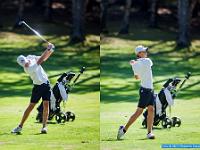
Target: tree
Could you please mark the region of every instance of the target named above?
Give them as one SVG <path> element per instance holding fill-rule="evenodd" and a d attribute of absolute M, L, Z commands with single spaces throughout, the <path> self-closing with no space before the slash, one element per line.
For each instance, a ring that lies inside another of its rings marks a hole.
<path fill-rule="evenodd" d="M 157 0 L 151 0 L 150 13 L 150 26 L 152 27 L 156 27 L 157 25 Z"/>
<path fill-rule="evenodd" d="M 177 46 L 183 47 L 187 47 L 191 45 L 189 35 L 190 21 L 190 16 L 189 5 L 189 1 L 187 0 L 178 0 L 178 27 L 179 25 L 178 33 Z"/>
<path fill-rule="evenodd" d="M 121 28 L 119 32 L 121 34 L 128 34 L 129 32 L 130 17 L 130 12 L 131 8 L 132 0 L 126 0 L 124 12 L 124 15 L 122 24 Z"/>
<path fill-rule="evenodd" d="M 108 0 L 102 0 L 100 6 L 101 4 L 101 11 L 100 15 L 101 23 L 101 32 L 107 33 L 108 32 L 107 27 L 107 18 L 108 4 Z"/>
<path fill-rule="evenodd" d="M 0 28 L 4 27 L 3 26 L 1 18 L 1 14 L 0 16 Z M 0 2 L 0 9 L 1 11 L 1 6 L 2 4 Z"/>
<path fill-rule="evenodd" d="M 85 40 L 84 27 L 84 15 L 85 9 L 84 0 L 72 0 L 72 27 L 71 42 L 74 43 L 83 42 Z"/>
<path fill-rule="evenodd" d="M 51 21 L 52 19 L 52 0 L 45 0 L 45 17 L 47 21 Z"/>
<path fill-rule="evenodd" d="M 198 4 L 198 1 L 200 2 L 200 0 L 196 0 L 192 0 L 190 4 L 190 18 L 195 17 L 199 16 L 198 15 L 198 11 L 196 11 L 200 9 L 195 9 Z"/>
<path fill-rule="evenodd" d="M 19 27 L 19 21 L 23 20 L 23 16 L 24 8 L 25 0 L 19 0 L 18 7 L 19 5 L 18 10 L 15 24 L 13 28 L 13 29 L 17 27 Z"/>
<path fill-rule="evenodd" d="M 20 0 L 19 3 L 18 16 L 19 20 L 21 20 L 23 16 L 24 8 L 24 6 L 25 0 Z"/>

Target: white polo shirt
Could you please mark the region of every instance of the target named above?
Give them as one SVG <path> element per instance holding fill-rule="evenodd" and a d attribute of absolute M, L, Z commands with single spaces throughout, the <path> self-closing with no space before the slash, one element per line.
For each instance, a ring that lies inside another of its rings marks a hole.
<path fill-rule="evenodd" d="M 48 79 L 48 77 L 44 70 L 43 70 L 42 66 L 37 64 L 37 61 L 40 57 L 41 56 L 29 55 L 25 58 L 30 61 L 30 63 L 29 67 L 24 67 L 24 71 L 28 74 L 33 81 L 33 84 L 40 85 L 44 83 L 47 83 Z"/>
<path fill-rule="evenodd" d="M 153 79 L 152 70 L 151 68 L 153 64 L 150 58 L 140 58 L 135 62 L 137 63 L 132 64 L 132 69 L 134 73 L 134 75 L 138 75 L 140 77 L 141 81 L 141 86 L 145 88 L 153 89 Z"/>

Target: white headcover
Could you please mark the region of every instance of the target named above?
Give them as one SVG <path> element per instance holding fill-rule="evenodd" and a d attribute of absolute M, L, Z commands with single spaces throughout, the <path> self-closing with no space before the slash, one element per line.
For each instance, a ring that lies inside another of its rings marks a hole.
<path fill-rule="evenodd" d="M 168 105 L 171 106 L 174 104 L 174 101 L 170 92 L 166 87 L 164 90 L 164 92 Z M 161 103 L 159 98 L 157 94 L 156 96 L 156 103 L 155 101 L 156 105 L 156 115 L 157 115 L 161 116 L 162 110 L 162 103 Z"/>
<path fill-rule="evenodd" d="M 59 82 L 58 85 L 59 90 L 62 98 L 64 102 L 66 102 L 68 98 L 68 94 L 66 92 L 65 86 L 61 83 L 63 82 Z"/>
<path fill-rule="evenodd" d="M 50 104 L 50 106 L 51 110 L 55 111 L 56 109 L 56 99 L 54 95 L 52 89 L 51 91 Z"/>
<path fill-rule="evenodd" d="M 162 105 L 158 96 L 158 93 L 156 96 L 156 115 L 157 115 L 161 116 L 162 110 Z"/>
<path fill-rule="evenodd" d="M 164 91 L 166 98 L 167 101 L 169 106 L 172 106 L 174 103 L 174 101 L 170 92 L 166 87 L 164 90 Z"/>

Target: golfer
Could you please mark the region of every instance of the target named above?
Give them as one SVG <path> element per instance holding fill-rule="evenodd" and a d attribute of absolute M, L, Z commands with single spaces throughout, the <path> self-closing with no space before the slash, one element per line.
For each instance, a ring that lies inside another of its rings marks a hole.
<path fill-rule="evenodd" d="M 132 67 L 134 74 L 134 75 L 137 80 L 140 79 L 141 81 L 141 86 L 139 92 L 140 97 L 139 99 L 138 106 L 135 112 L 130 118 L 125 126 L 120 126 L 118 132 L 117 139 L 120 140 L 128 130 L 129 128 L 142 113 L 145 108 L 147 107 L 148 111 L 147 122 L 147 138 L 150 139 L 154 139 L 155 137 L 153 133 L 152 132 L 153 121 L 154 115 L 154 106 L 153 108 L 154 102 L 153 82 L 152 74 L 152 70 L 151 68 L 153 64 L 150 58 L 147 58 L 147 52 L 148 48 L 141 45 L 140 45 L 135 48 L 135 53 L 138 58 L 135 62 L 135 60 L 131 60 L 130 63 Z"/>
<path fill-rule="evenodd" d="M 24 113 L 22 118 L 21 121 L 18 126 L 11 131 L 13 133 L 20 133 L 22 129 L 25 122 L 29 116 L 30 113 L 41 98 L 42 98 L 43 102 L 43 108 L 44 106 L 43 113 L 43 126 L 41 130 L 41 133 L 47 133 L 47 126 L 46 128 L 49 110 L 49 103 L 51 94 L 49 81 L 48 78 L 47 74 L 46 74 L 41 65 L 42 63 L 48 59 L 54 50 L 54 45 L 50 43 L 49 43 L 46 50 L 45 50 L 41 56 L 29 55 L 26 57 L 22 55 L 18 56 L 17 59 L 17 63 L 24 68 L 24 71 L 29 75 L 33 82 L 34 86 L 32 90 L 32 94 L 31 97 L 30 102 Z"/>

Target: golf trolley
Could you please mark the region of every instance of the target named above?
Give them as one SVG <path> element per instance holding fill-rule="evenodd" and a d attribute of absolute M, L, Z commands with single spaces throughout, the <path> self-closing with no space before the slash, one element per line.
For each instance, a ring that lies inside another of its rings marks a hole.
<path fill-rule="evenodd" d="M 177 96 L 177 94 L 181 89 L 187 80 L 190 78 L 191 74 L 189 71 L 185 76 L 185 78 L 182 82 L 178 89 L 176 90 L 177 85 L 182 81 L 178 78 L 170 78 L 163 86 L 163 87 L 159 93 L 154 95 L 154 119 L 153 126 L 158 126 L 160 123 L 161 122 L 163 128 L 179 127 L 181 124 L 181 119 L 177 117 L 173 117 L 171 118 L 167 116 L 166 111 L 166 109 L 169 105 L 170 114 L 171 112 L 171 106 L 173 105 L 175 97 Z M 148 112 L 147 110 L 143 113 L 144 119 L 142 123 L 142 126 L 146 128 L 147 126 L 147 118 Z"/>
<path fill-rule="evenodd" d="M 63 100 L 64 105 L 68 98 L 68 94 L 76 83 L 80 76 L 85 71 L 85 67 L 82 67 L 78 75 L 77 76 L 76 75 L 74 72 L 66 72 L 61 75 L 57 80 L 57 82 L 53 87 L 51 91 L 51 95 L 49 107 L 49 113 L 48 120 L 52 120 L 54 117 L 55 115 L 55 119 L 57 123 L 64 123 L 67 121 L 74 121 L 75 119 L 75 115 L 74 113 L 69 111 L 65 112 L 62 111 L 60 105 Z M 37 109 L 38 111 L 38 115 L 37 113 L 36 119 L 38 122 L 42 122 L 43 107 L 43 103 L 41 102 Z M 75 75 L 76 77 L 73 82 L 70 85 L 71 80 L 75 77 Z"/>

